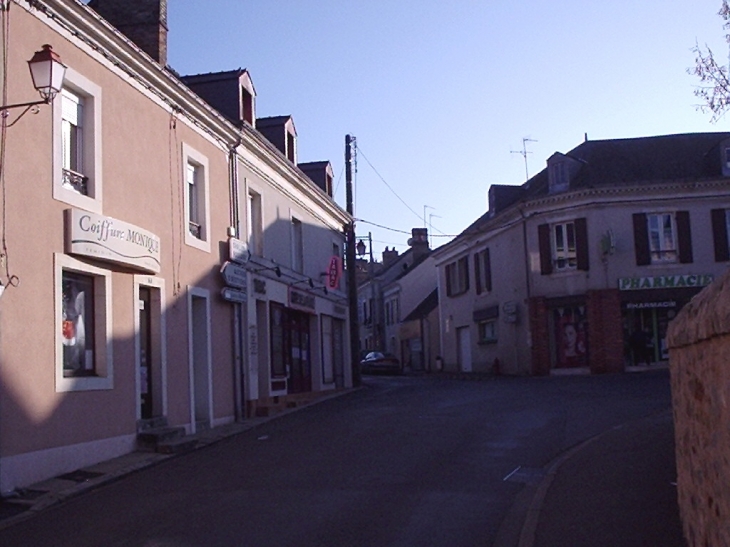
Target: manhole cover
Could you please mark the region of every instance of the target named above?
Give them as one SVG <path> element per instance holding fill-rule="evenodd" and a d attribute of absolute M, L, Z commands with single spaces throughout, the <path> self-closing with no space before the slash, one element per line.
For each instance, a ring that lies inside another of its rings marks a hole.
<path fill-rule="evenodd" d="M 518 482 L 528 484 L 535 484 L 541 481 L 546 474 L 544 470 L 540 468 L 532 468 L 519 466 L 510 473 L 504 477 L 503 481 Z"/>
<path fill-rule="evenodd" d="M 77 482 L 83 482 L 103 475 L 103 473 L 86 471 L 84 470 L 78 470 L 58 476 L 57 478 L 70 481 Z"/>

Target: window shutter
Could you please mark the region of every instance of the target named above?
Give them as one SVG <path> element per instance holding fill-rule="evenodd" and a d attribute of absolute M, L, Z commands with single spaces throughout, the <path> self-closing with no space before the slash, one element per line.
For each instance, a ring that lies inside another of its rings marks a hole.
<path fill-rule="evenodd" d="M 711 214 L 712 228 L 714 245 L 715 257 L 715 262 L 724 262 L 730 260 L 730 251 L 728 239 L 727 222 L 726 209 L 712 209 Z"/>
<path fill-rule="evenodd" d="M 550 237 L 550 226 L 547 224 L 542 224 L 538 226 L 538 236 L 541 272 L 542 275 L 547 275 L 552 273 L 552 259 Z"/>
<path fill-rule="evenodd" d="M 485 271 L 484 279 L 485 289 L 491 292 L 492 290 L 491 261 L 490 256 L 490 251 L 488 247 L 484 252 L 484 273 Z"/>
<path fill-rule="evenodd" d="M 476 293 L 477 295 L 481 294 L 482 290 L 482 286 L 481 281 L 482 280 L 480 268 L 480 254 L 475 252 L 474 257 L 474 265 L 475 287 Z"/>
<path fill-rule="evenodd" d="M 679 263 L 693 263 L 693 258 L 691 238 L 690 219 L 688 211 L 676 211 L 676 221 L 678 241 L 678 245 Z"/>
<path fill-rule="evenodd" d="M 635 213 L 633 217 L 634 243 L 636 262 L 637 266 L 647 265 L 651 263 L 651 258 L 649 244 L 648 234 L 647 215 L 643 213 Z"/>
<path fill-rule="evenodd" d="M 576 240 L 576 248 L 577 270 L 589 271 L 589 249 L 587 231 L 587 221 L 585 217 L 575 219 L 574 223 Z"/>

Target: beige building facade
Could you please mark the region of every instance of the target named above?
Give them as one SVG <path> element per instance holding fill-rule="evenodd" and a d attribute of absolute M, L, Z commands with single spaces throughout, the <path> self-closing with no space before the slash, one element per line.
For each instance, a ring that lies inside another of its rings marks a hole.
<path fill-rule="evenodd" d="M 489 211 L 452 242 L 433 253 L 439 272 L 442 347 L 446 369 L 504 374 L 546 374 L 563 371 L 613 372 L 667 362 L 667 326 L 691 297 L 727 269 L 730 196 L 729 135 L 723 132 L 586 142 L 565 154 L 555 153 L 548 161 L 547 168 L 521 186 L 491 186 Z"/>
<path fill-rule="evenodd" d="M 50 44 L 67 67 L 62 90 L 51 103 L 16 119 L 23 109 L 14 109 L 3 119 L 1 280 L 5 289 L 0 302 L 0 487 L 2 493 L 137 449 L 137 431 L 160 424 L 183 428 L 187 434 L 247 418 L 274 397 L 351 387 L 344 284 L 340 282 L 343 227 L 350 219 L 327 192 L 327 162 L 308 173 L 297 165 L 295 156 L 276 146 L 265 132 L 257 130 L 253 111 L 255 93 L 248 73 L 239 74 L 239 107 L 251 118 L 240 124 L 166 67 L 166 2 L 157 2 L 151 45 L 129 30 L 126 36 L 112 26 L 119 11 L 151 2 L 98 0 L 87 6 L 75 0 L 3 1 L 3 46 L 6 59 L 1 75 L 7 90 L 2 104 L 34 100 L 26 61 L 44 44 Z"/>

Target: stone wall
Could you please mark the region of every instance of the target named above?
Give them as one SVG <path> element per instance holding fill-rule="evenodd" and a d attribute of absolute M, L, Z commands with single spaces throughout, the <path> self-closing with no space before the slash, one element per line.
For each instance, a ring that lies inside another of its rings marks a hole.
<path fill-rule="evenodd" d="M 690 547 L 730 545 L 730 438 L 730 270 L 694 298 L 678 315 L 670 325 L 667 340 L 670 350 L 670 364 L 675 432 L 678 481 L 678 498 L 684 533 Z"/>

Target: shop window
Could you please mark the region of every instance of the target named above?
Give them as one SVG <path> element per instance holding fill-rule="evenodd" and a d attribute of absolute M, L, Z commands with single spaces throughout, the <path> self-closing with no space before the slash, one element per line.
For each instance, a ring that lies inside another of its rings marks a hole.
<path fill-rule="evenodd" d="M 540 255 L 541 273 L 545 275 L 555 272 L 579 270 L 588 271 L 589 265 L 587 230 L 587 222 L 585 218 L 579 218 L 571 221 L 551 224 L 543 224 L 538 227 L 538 235 Z"/>
<path fill-rule="evenodd" d="M 715 259 L 716 262 L 725 262 L 730 260 L 730 209 L 712 209 L 711 214 Z"/>
<path fill-rule="evenodd" d="M 492 290 L 492 282 L 491 267 L 490 250 L 488 248 L 474 255 L 475 284 L 476 293 L 489 292 Z"/>
<path fill-rule="evenodd" d="M 576 367 L 587 366 L 588 346 L 588 329 L 586 311 L 585 306 L 570 306 L 553 309 L 553 316 L 555 359 L 555 367 Z"/>
<path fill-rule="evenodd" d="M 209 175 L 208 162 L 207 158 L 184 143 L 181 148 L 183 153 L 185 216 L 185 242 L 189 245 L 210 253 Z"/>
<path fill-rule="evenodd" d="M 687 211 L 633 214 L 635 252 L 637 265 L 661 264 L 678 262 L 683 263 L 689 263 L 693 262 L 689 215 Z"/>
<path fill-rule="evenodd" d="M 286 345 L 286 325 L 285 310 L 283 305 L 272 302 L 270 310 L 271 314 L 270 325 L 271 351 L 271 372 L 272 378 L 284 378 L 287 376 L 285 351 Z"/>
<path fill-rule="evenodd" d="M 98 213 L 102 212 L 101 140 L 101 88 L 69 68 L 66 73 L 62 89 L 58 99 L 53 104 L 54 129 L 53 150 L 54 163 L 53 178 L 53 198 L 71 205 Z"/>
<path fill-rule="evenodd" d="M 66 255 L 56 254 L 56 293 L 57 311 L 56 316 L 57 344 L 56 389 L 61 392 L 66 391 L 108 389 L 112 389 L 111 316 L 111 277 L 110 272 L 90 266 Z"/>
<path fill-rule="evenodd" d="M 456 296 L 468 292 L 469 287 L 468 257 L 465 256 L 447 265 L 445 269 L 446 277 L 446 282 L 447 296 Z"/>
<path fill-rule="evenodd" d="M 497 334 L 497 320 L 489 320 L 485 321 L 478 322 L 478 326 L 479 344 L 485 344 L 495 343 L 498 341 Z"/>

